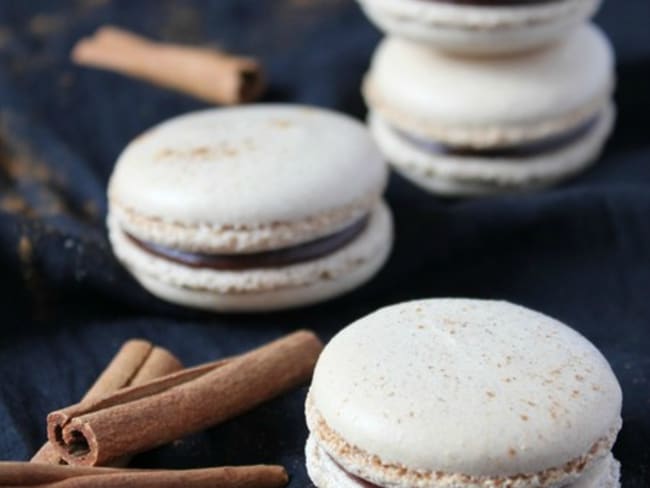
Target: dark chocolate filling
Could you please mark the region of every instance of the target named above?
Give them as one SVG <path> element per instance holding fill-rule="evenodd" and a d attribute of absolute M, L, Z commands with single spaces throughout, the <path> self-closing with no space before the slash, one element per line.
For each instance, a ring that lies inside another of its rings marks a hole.
<path fill-rule="evenodd" d="M 367 226 L 370 217 L 365 216 L 354 223 L 335 233 L 312 241 L 285 248 L 248 254 L 214 254 L 185 251 L 168 247 L 158 244 L 141 240 L 128 233 L 124 232 L 129 240 L 146 252 L 171 261 L 193 268 L 205 268 L 219 270 L 243 270 L 257 268 L 270 268 L 286 266 L 320 258 L 339 250 L 359 236 Z"/>
<path fill-rule="evenodd" d="M 587 135 L 597 125 L 597 116 L 566 132 L 540 140 L 510 147 L 489 149 L 480 149 L 464 147 L 457 147 L 448 145 L 416 136 L 396 128 L 392 128 L 396 134 L 408 142 L 427 152 L 439 155 L 460 156 L 488 158 L 530 158 L 563 149 Z"/>
<path fill-rule="evenodd" d="M 496 6 L 510 6 L 529 5 L 549 3 L 556 3 L 563 0 L 420 0 L 423 1 L 427 1 L 437 3 L 443 3 L 476 6 L 483 6 L 487 7 Z"/>
<path fill-rule="evenodd" d="M 323 452 L 323 455 L 327 456 L 349 479 L 365 488 L 383 488 L 378 485 L 376 485 L 356 475 L 351 473 L 344 468 L 333 458 L 328 454 Z"/>

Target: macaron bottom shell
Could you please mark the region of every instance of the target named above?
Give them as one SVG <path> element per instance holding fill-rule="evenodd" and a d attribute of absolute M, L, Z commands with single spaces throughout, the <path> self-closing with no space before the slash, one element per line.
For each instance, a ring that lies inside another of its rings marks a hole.
<path fill-rule="evenodd" d="M 159 298 L 180 305 L 213 311 L 234 312 L 262 312 L 308 305 L 341 295 L 363 284 L 378 272 L 389 256 L 393 240 L 392 217 L 387 206 L 382 201 L 372 211 L 366 228 L 351 242 L 329 255 L 310 261 L 280 267 L 225 271 L 211 269 L 191 268 L 148 253 L 133 243 L 122 231 L 116 219 L 109 217 L 109 233 L 116 255 L 144 288 Z"/>
<path fill-rule="evenodd" d="M 504 6 L 460 5 L 442 1 L 402 0 L 359 0 L 366 14 L 384 32 L 456 54 L 478 56 L 510 55 L 541 48 L 565 37 L 579 24 L 592 16 L 600 6 L 600 0 L 567 0 L 526 5 Z"/>
<path fill-rule="evenodd" d="M 576 140 L 563 147 L 527 157 L 483 157 L 479 155 L 463 156 L 430 152 L 414 144 L 398 134 L 387 121 L 375 112 L 371 111 L 368 122 L 372 133 L 381 150 L 398 172 L 417 185 L 434 194 L 445 196 L 476 196 L 527 191 L 543 188 L 562 181 L 586 169 L 596 161 L 614 125 L 616 109 L 610 101 L 599 113 L 592 128 Z"/>
<path fill-rule="evenodd" d="M 348 473 L 334 461 L 332 457 L 320 446 L 314 435 L 310 434 L 307 441 L 305 450 L 307 473 L 317 488 L 372 488 L 378 486 Z M 576 481 L 564 488 L 620 488 L 620 464 L 610 453 L 603 458 L 596 462 Z M 448 488 L 473 487 L 477 485 L 462 485 L 443 483 L 439 484 Z M 485 484 L 486 488 L 491 485 Z"/>

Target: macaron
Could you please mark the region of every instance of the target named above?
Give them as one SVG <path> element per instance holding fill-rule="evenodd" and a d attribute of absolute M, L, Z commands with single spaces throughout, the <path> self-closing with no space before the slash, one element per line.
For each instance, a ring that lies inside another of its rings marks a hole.
<path fill-rule="evenodd" d="M 560 40 L 595 13 L 600 6 L 601 0 L 359 0 L 362 7 L 371 20 L 388 34 L 458 54 L 483 55 L 503 55 L 532 50 Z"/>
<path fill-rule="evenodd" d="M 388 38 L 378 47 L 363 86 L 364 95 L 370 110 L 369 125 L 377 143 L 396 169 L 413 182 L 434 193 L 445 195 L 478 195 L 526 190 L 548 186 L 575 175 L 596 161 L 614 124 L 615 114 L 612 96 L 615 81 L 612 49 L 608 41 L 597 27 L 585 24 L 564 41 L 549 48 L 522 55 L 497 58 L 466 59 L 452 56 L 396 38 Z"/>
<path fill-rule="evenodd" d="M 219 311 L 264 311 L 310 304 L 347 292 L 369 280 L 387 260 L 392 244 L 392 217 L 381 196 L 387 181 L 387 166 L 363 124 L 345 115 L 318 108 L 289 105 L 254 105 L 245 107 L 208 110 L 187 114 L 160 124 L 135 139 L 120 155 L 109 183 L 109 234 L 115 255 L 145 288 L 163 300 L 186 306 Z"/>
<path fill-rule="evenodd" d="M 347 326 L 328 343 L 318 361 L 306 402 L 307 423 L 310 432 L 306 448 L 307 473 L 318 488 L 396 487 L 441 488 L 619 488 L 619 464 L 610 453 L 621 425 L 622 390 L 606 359 L 586 338 L 564 324 L 545 315 L 507 302 L 465 299 L 432 299 L 408 302 L 381 309 Z"/>

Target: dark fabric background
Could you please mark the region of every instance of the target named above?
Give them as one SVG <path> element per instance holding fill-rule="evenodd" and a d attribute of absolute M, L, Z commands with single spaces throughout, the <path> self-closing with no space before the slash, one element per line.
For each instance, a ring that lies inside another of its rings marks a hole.
<path fill-rule="evenodd" d="M 597 20 L 612 39 L 618 54 L 618 128 L 597 167 L 564 186 L 537 194 L 472 201 L 442 201 L 428 196 L 393 175 L 387 195 L 396 219 L 396 244 L 390 262 L 371 284 L 343 298 L 304 310 L 255 316 L 209 315 L 185 311 L 159 302 L 142 291 L 113 259 L 104 232 L 105 186 L 116 157 L 131 138 L 163 119 L 204 106 L 183 96 L 114 75 L 75 67 L 67 60 L 72 43 L 104 23 L 114 23 L 157 38 L 192 43 L 208 43 L 261 57 L 269 68 L 271 84 L 266 100 L 299 102 L 332 107 L 362 118 L 365 113 L 358 86 L 379 36 L 352 0 L 175 0 L 1 0 L 0 5 L 0 421 L 0 459 L 27 460 L 43 440 L 46 412 L 78 400 L 125 339 L 142 336 L 173 350 L 189 365 L 251 348 L 300 326 L 314 329 L 326 340 L 351 321 L 381 306 L 412 298 L 443 296 L 503 298 L 538 309 L 569 323 L 593 341 L 610 361 L 624 388 L 624 426 L 615 450 L 623 464 L 624 488 L 650 487 L 650 28 L 650 0 L 608 0 Z M 305 388 L 222 426 L 135 458 L 136 466 L 190 467 L 263 462 L 285 464 L 292 477 L 291 487 L 307 486 L 302 448 L 307 435 L 302 410 Z"/>

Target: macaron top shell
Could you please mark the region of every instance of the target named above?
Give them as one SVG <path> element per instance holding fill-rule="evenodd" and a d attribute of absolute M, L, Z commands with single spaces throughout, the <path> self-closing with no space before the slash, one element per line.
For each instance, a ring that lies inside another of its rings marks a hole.
<path fill-rule="evenodd" d="M 365 83 L 364 92 L 370 107 L 399 128 L 449 144 L 482 147 L 516 144 L 556 134 L 583 122 L 600 110 L 610 95 L 613 85 L 613 55 L 609 43 L 598 29 L 589 24 L 579 28 L 565 40 L 550 47 L 519 55 L 470 59 L 451 55 L 397 38 L 388 38 L 382 42 L 375 55 Z"/>
<path fill-rule="evenodd" d="M 606 360 L 594 346 L 578 333 L 550 317 L 506 302 L 459 299 L 436 299 L 409 302 L 382 309 L 354 323 L 336 335 L 326 347 L 316 366 L 309 401 L 330 429 L 348 444 L 372 457 L 374 463 L 395 464 L 420 473 L 428 472 L 485 477 L 538 473 L 565 465 L 588 454 L 597 442 L 605 438 L 609 440 L 604 452 L 591 452 L 596 456 L 605 456 L 619 428 L 622 396 L 619 385 Z"/>
<path fill-rule="evenodd" d="M 260 105 L 246 107 L 206 110 L 175 118 L 149 130 L 130 144 L 120 156 L 109 185 L 109 200 L 128 231 L 150 240 L 193 250 L 246 252 L 290 245 L 317 238 L 337 230 L 369 211 L 378 201 L 386 183 L 387 167 L 361 122 L 331 111 L 303 106 L 281 105 Z"/>

